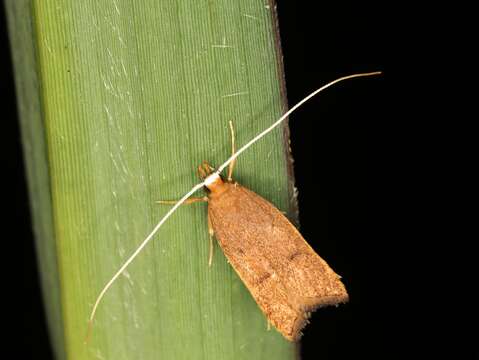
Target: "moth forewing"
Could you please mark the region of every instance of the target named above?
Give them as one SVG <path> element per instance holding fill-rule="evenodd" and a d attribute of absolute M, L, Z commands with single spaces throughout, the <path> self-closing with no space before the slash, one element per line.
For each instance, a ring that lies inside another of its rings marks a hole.
<path fill-rule="evenodd" d="M 227 258 L 254 298 L 270 322 L 289 340 L 296 340 L 300 335 L 300 331 L 305 324 L 310 312 L 320 306 L 342 303 L 348 300 L 347 292 L 338 275 L 314 251 L 287 218 L 273 205 L 255 193 L 236 183 L 216 183 L 210 190 L 208 206 L 208 212 L 215 235 Z"/>

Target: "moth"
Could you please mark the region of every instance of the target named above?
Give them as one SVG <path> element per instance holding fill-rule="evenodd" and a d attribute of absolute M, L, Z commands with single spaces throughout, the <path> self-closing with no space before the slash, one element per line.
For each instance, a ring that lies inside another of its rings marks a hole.
<path fill-rule="evenodd" d="M 231 176 L 233 167 L 231 165 L 226 182 L 219 174 L 211 173 L 213 169 L 206 162 L 200 168 L 200 172 L 206 180 L 205 184 L 208 194 L 205 200 L 208 204 L 208 220 L 211 236 L 215 236 L 226 257 L 253 297 L 271 324 L 288 340 L 294 341 L 299 338 L 309 316 L 317 307 L 347 302 L 348 294 L 339 277 L 317 253 L 312 249 L 292 223 L 272 204 L 257 194 L 234 181 Z M 210 249 L 210 264 L 212 253 Z"/>
<path fill-rule="evenodd" d="M 84 342 L 88 341 L 97 309 L 104 295 L 121 274 L 143 249 L 166 221 L 182 204 L 203 201 L 208 202 L 208 226 L 210 234 L 210 249 L 209 264 L 211 264 L 213 249 L 213 235 L 216 237 L 226 257 L 253 297 L 267 318 L 286 339 L 294 341 L 299 338 L 311 312 L 318 307 L 348 302 L 348 294 L 339 277 L 328 265 L 308 244 L 294 226 L 276 207 L 255 193 L 233 181 L 232 174 L 236 158 L 244 151 L 271 131 L 281 123 L 294 111 L 317 94 L 340 81 L 360 77 L 379 75 L 380 71 L 344 76 L 328 83 L 305 97 L 266 129 L 257 135 L 235 152 L 234 132 L 231 124 L 233 154 L 216 170 L 206 163 L 200 165 L 199 170 L 202 182 L 197 184 L 178 201 L 160 201 L 164 203 L 174 203 L 172 207 L 131 255 L 106 284 L 95 301 L 89 318 L 88 333 Z M 191 198 L 192 194 L 204 187 L 209 195 L 202 198 Z M 228 166 L 229 168 L 226 181 L 219 175 Z"/>

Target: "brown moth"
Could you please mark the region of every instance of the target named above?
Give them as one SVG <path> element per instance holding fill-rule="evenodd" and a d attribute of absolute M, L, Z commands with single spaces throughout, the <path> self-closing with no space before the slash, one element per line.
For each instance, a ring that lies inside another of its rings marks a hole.
<path fill-rule="evenodd" d="M 97 309 L 106 292 L 154 236 L 169 217 L 183 204 L 207 200 L 210 235 L 215 234 L 227 258 L 254 298 L 270 322 L 289 340 L 296 340 L 300 335 L 300 331 L 306 323 L 310 312 L 318 307 L 346 302 L 348 295 L 338 275 L 314 251 L 306 242 L 298 231 L 276 207 L 256 194 L 233 181 L 231 176 L 235 161 L 238 156 L 284 121 L 292 113 L 310 99 L 327 88 L 341 81 L 359 77 L 374 76 L 382 73 L 376 72 L 354 74 L 342 77 L 330 82 L 311 93 L 296 104 L 270 126 L 257 135 L 235 152 L 233 127 L 231 123 L 233 155 L 224 162 L 216 171 L 205 163 L 199 168 L 203 181 L 195 185 L 178 201 L 159 201 L 163 203 L 174 203 L 171 208 L 105 285 L 97 297 L 88 320 L 88 330 L 85 342 L 88 341 Z M 194 193 L 204 187 L 208 190 L 208 196 L 201 198 L 190 198 Z M 219 173 L 229 166 L 227 181 L 223 181 Z M 213 247 L 212 236 L 210 236 L 210 251 L 209 264 L 211 265 Z"/>
<path fill-rule="evenodd" d="M 229 179 L 225 181 L 218 175 L 213 174 L 205 186 L 208 191 L 208 215 L 211 228 L 229 262 L 243 282 L 271 324 L 288 340 L 295 341 L 300 337 L 300 331 L 306 323 L 310 312 L 321 306 L 343 303 L 348 300 L 348 295 L 339 277 L 328 265 L 309 245 L 289 220 L 273 205 L 255 193 Z M 203 174 L 211 169 L 205 163 Z"/>

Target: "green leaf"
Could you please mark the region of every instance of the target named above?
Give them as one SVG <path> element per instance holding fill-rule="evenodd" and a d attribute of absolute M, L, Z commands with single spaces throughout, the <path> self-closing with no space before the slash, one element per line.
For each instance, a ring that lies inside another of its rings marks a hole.
<path fill-rule="evenodd" d="M 89 313 L 100 290 L 167 211 L 168 207 L 155 204 L 155 200 L 179 198 L 198 182 L 196 167 L 204 160 L 219 166 L 230 154 L 229 119 L 234 122 L 239 147 L 281 115 L 284 106 L 281 59 L 273 5 L 265 0 L 211 1 L 197 0 L 145 1 L 7 0 L 6 4 L 15 70 L 20 117 L 41 276 L 51 335 L 58 359 L 293 359 L 298 349 L 273 329 L 268 332 L 266 319 L 217 246 L 211 269 L 207 266 L 208 242 L 205 204 L 197 204 L 181 207 L 112 287 L 99 307 L 90 344 L 83 345 Z M 278 129 L 239 157 L 234 178 L 287 212 L 294 207 L 292 181 L 288 176 L 289 160 L 286 129 Z"/>

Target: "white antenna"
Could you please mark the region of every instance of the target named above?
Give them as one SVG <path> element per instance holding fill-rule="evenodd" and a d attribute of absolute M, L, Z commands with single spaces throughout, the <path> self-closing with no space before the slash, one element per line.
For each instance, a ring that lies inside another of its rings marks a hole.
<path fill-rule="evenodd" d="M 349 79 L 360 77 L 372 76 L 381 74 L 381 71 L 375 72 L 354 74 L 342 77 L 332 81 L 321 87 L 310 94 L 304 98 L 290 109 L 283 115 L 274 123 L 269 127 L 256 136 L 246 144 L 238 150 L 227 160 L 220 166 L 216 172 L 218 174 L 228 166 L 230 162 L 237 158 L 240 154 L 271 131 L 276 127 L 282 122 L 292 113 L 306 102 L 319 93 L 331 86 L 339 82 Z"/>
<path fill-rule="evenodd" d="M 212 176 L 217 176 L 235 159 L 243 152 L 279 125 L 292 113 L 310 99 L 322 91 L 339 82 L 349 79 L 360 77 L 372 76 L 382 74 L 379 71 L 375 72 L 354 74 L 342 77 L 330 82 L 311 93 L 295 105 L 269 127 L 256 136 L 242 147 L 219 167 L 215 172 L 210 175 L 201 182 L 196 185 L 181 198 L 166 214 L 159 222 L 133 253 L 106 284 L 98 296 L 95 302 L 89 318 L 88 332 L 84 343 L 88 342 L 91 332 L 93 323 L 98 306 L 105 294 L 115 281 L 153 237 L 165 222 L 177 209 L 181 205 L 192 195 L 206 184 Z"/>

